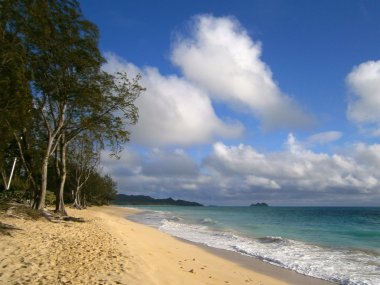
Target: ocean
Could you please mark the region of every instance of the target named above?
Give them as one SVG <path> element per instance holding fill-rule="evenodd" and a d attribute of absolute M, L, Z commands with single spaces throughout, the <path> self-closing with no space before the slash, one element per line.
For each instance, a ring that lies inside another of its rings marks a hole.
<path fill-rule="evenodd" d="M 380 208 L 320 207 L 199 207 L 155 206 L 153 207 L 137 207 L 145 211 L 128 218 L 134 221 L 155 227 L 162 231 L 174 236 L 213 247 L 233 251 L 248 256 L 262 260 L 271 264 L 296 271 L 302 274 L 347 285 L 380 285 Z"/>

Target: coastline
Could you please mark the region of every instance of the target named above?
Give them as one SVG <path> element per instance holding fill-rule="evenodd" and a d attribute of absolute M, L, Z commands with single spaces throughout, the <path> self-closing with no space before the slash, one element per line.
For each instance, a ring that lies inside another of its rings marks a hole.
<path fill-rule="evenodd" d="M 253 257 L 243 255 L 232 251 L 210 247 L 209 246 L 195 243 L 196 245 L 213 254 L 219 256 L 228 260 L 234 262 L 238 265 L 258 273 L 270 276 L 273 276 L 280 280 L 284 281 L 289 284 L 296 285 L 329 285 L 338 284 L 333 282 L 304 275 L 291 270 L 270 264 Z M 182 240 L 184 242 L 188 242 L 190 241 Z"/>
<path fill-rule="evenodd" d="M 168 235 L 150 227 L 147 228 L 152 229 L 170 237 L 177 241 L 191 245 L 201 249 L 206 252 L 211 254 L 216 257 L 219 257 L 226 261 L 231 262 L 240 269 L 247 269 L 257 275 L 262 275 L 276 279 L 276 282 L 284 282 L 284 284 L 301 285 L 307 284 L 312 285 L 330 285 L 335 283 L 328 281 L 303 275 L 291 270 L 285 269 L 262 261 L 251 257 L 242 255 L 238 253 L 226 250 L 211 247 L 179 238 Z M 127 216 L 141 211 L 140 209 L 112 206 L 106 208 L 117 208 L 122 211 L 117 211 L 107 212 L 112 215 L 118 215 L 118 216 L 126 219 Z M 122 213 L 125 209 L 129 213 Z M 240 284 L 235 281 L 233 284 Z M 277 285 L 281 283 L 273 283 Z M 147 227 L 146 225 L 138 224 Z M 261 284 L 267 284 L 266 282 Z M 132 221 L 132 223 L 136 223 Z"/>
<path fill-rule="evenodd" d="M 105 207 L 92 207 L 82 211 L 71 209 L 67 209 L 71 216 L 83 218 L 85 223 L 72 222 L 52 223 L 45 220 L 32 221 L 19 219 L 12 217 L 2 217 L 2 222 L 20 228 L 11 232 L 11 236 L 0 234 L 0 283 L 9 284 L 65 284 L 212 284 L 254 284 L 269 285 L 302 284 L 325 285 L 333 283 L 309 277 L 231 252 L 215 249 L 181 240 L 153 228 L 127 220 L 127 216 L 140 210 L 122 207 L 109 206 Z"/>

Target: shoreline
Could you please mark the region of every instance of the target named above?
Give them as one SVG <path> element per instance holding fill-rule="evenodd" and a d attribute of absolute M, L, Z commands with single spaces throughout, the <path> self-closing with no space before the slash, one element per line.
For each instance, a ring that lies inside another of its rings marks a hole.
<path fill-rule="evenodd" d="M 339 284 L 333 282 L 314 277 L 301 274 L 295 271 L 277 266 L 260 260 L 254 257 L 243 255 L 236 252 L 231 251 L 223 249 L 214 248 L 203 244 L 194 243 L 194 244 L 215 255 L 219 256 L 228 260 L 234 262 L 240 266 L 256 272 L 262 274 L 270 276 L 274 276 L 279 279 L 293 285 L 330 285 Z M 178 239 L 183 242 L 187 242 L 191 243 L 193 242 L 182 239 Z"/>
<path fill-rule="evenodd" d="M 182 242 L 194 245 L 214 255 L 235 263 L 240 266 L 258 273 L 273 277 L 292 285 L 302 285 L 306 284 L 311 285 L 329 285 L 338 284 L 333 282 L 301 274 L 295 271 L 277 266 L 260 260 L 254 257 L 244 255 L 228 250 L 211 247 L 204 244 L 194 242 L 181 238 L 173 237 L 181 242 Z M 142 209 L 119 206 L 110 206 L 112 207 L 123 208 L 131 210 L 137 213 L 143 211 Z M 130 221 L 127 217 L 134 213 L 129 213 L 125 218 Z M 138 223 L 134 221 L 130 222 Z M 148 226 L 143 224 L 141 225 Z M 154 229 L 156 228 L 150 227 Z"/>
<path fill-rule="evenodd" d="M 138 209 L 112 206 L 92 207 L 85 210 L 68 209 L 69 216 L 85 219 L 84 223 L 69 221 L 53 223 L 44 219 L 34 220 L 23 219 L 1 215 L 1 222 L 18 229 L 11 231 L 9 235 L 0 235 L 0 284 L 107 284 L 149 285 L 208 284 L 212 285 L 229 284 L 282 285 L 304 284 L 325 285 L 332 283 L 306 276 L 259 261 L 236 253 L 219 250 L 178 239 L 151 227 L 128 220 L 127 216 L 139 211 Z M 304 282 L 294 281 L 294 274 Z"/>

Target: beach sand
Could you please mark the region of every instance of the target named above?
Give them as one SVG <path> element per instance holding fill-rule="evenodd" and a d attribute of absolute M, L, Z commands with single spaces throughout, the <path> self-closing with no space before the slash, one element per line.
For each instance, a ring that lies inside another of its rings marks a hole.
<path fill-rule="evenodd" d="M 257 261 L 229 252 L 216 250 L 182 241 L 150 227 L 129 221 L 125 217 L 137 210 L 116 207 L 94 207 L 84 210 L 68 209 L 69 215 L 83 218 L 86 223 L 67 221 L 54 223 L 43 219 L 35 221 L 1 215 L 1 222 L 19 228 L 9 231 L 10 235 L 0 234 L 0 284 L 129 284 L 133 285 L 166 284 L 251 284 L 264 285 L 305 284 L 322 285 L 331 283 L 307 277 Z"/>

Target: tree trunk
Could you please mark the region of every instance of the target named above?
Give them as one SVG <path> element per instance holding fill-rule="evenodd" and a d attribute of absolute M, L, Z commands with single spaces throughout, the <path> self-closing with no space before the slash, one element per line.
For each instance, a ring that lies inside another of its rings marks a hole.
<path fill-rule="evenodd" d="M 5 191 L 7 188 L 7 184 L 8 184 L 5 170 L 3 169 L 2 168 L 0 172 L 1 172 L 4 188 Z"/>
<path fill-rule="evenodd" d="M 61 139 L 64 143 L 61 144 L 60 151 L 60 159 L 59 157 L 60 163 L 60 176 L 59 174 L 60 181 L 60 185 L 59 190 L 56 194 L 56 207 L 55 212 L 59 213 L 63 215 L 67 215 L 65 208 L 63 196 L 64 194 L 64 190 L 67 174 L 66 160 L 66 156 L 67 144 L 64 142 L 65 138 L 63 134 L 61 138 Z"/>
<path fill-rule="evenodd" d="M 85 193 L 83 193 L 83 200 L 82 201 L 83 205 L 83 209 L 87 208 L 87 202 Z"/>
<path fill-rule="evenodd" d="M 80 187 L 78 186 L 77 185 L 74 196 L 75 194 L 73 205 L 74 208 L 78 209 L 82 209 L 82 206 L 84 205 L 81 204 L 80 193 L 81 195 L 80 191 Z"/>
<path fill-rule="evenodd" d="M 81 199 L 81 193 L 80 188 L 77 193 L 77 202 L 81 210 L 83 207 L 83 205 Z"/>
<path fill-rule="evenodd" d="M 32 187 L 31 191 L 27 191 L 30 193 L 28 195 L 30 200 L 30 204 L 33 209 L 35 207 L 33 206 L 36 202 L 37 201 L 36 196 L 39 191 L 39 186 L 35 177 L 32 170 L 33 168 L 33 162 L 31 157 L 26 158 L 24 154 L 26 153 L 24 151 L 29 149 L 29 145 L 27 137 L 25 133 L 25 128 L 22 132 L 21 138 L 16 132 L 13 132 L 13 134 L 14 138 L 17 143 L 18 148 L 22 164 L 27 173 L 29 181 L 31 182 Z"/>
<path fill-rule="evenodd" d="M 46 149 L 44 157 L 42 162 L 41 181 L 41 187 L 36 196 L 35 201 L 33 207 L 38 210 L 41 210 L 45 208 L 45 200 L 47 188 L 48 167 L 49 159 L 51 155 L 57 148 L 62 136 L 61 131 L 64 125 L 64 120 L 66 105 L 62 103 L 59 113 L 59 115 L 55 124 L 55 128 L 51 129 L 48 117 L 44 113 L 43 108 L 41 108 L 41 114 L 46 126 L 49 135 Z"/>
<path fill-rule="evenodd" d="M 48 164 L 50 155 L 51 146 L 51 142 L 49 142 L 49 144 L 42 162 L 41 181 L 41 185 L 34 197 L 34 201 L 32 205 L 33 208 L 37 210 L 43 210 L 45 207 L 45 201 L 47 185 Z"/>

